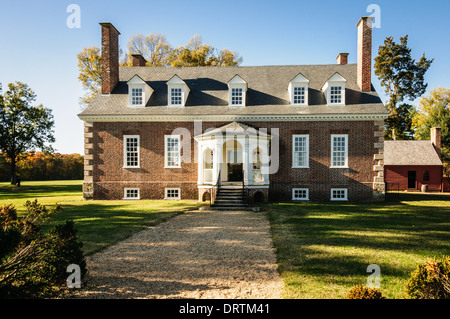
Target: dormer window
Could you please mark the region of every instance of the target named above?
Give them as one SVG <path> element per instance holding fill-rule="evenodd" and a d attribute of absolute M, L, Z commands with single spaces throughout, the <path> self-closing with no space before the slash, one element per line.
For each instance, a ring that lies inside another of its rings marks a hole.
<path fill-rule="evenodd" d="M 308 88 L 309 80 L 305 78 L 302 74 L 298 74 L 295 78 L 290 81 L 288 88 L 290 104 L 293 105 L 308 105 Z"/>
<path fill-rule="evenodd" d="M 242 79 L 239 75 L 235 75 L 229 82 L 228 80 L 229 94 L 229 105 L 232 106 L 245 106 L 246 104 L 246 100 L 247 82 Z"/>
<path fill-rule="evenodd" d="M 129 107 L 144 107 L 151 96 L 154 90 L 141 78 L 136 74 L 132 79 L 127 82 L 128 86 L 128 94 L 129 98 L 128 101 Z"/>
<path fill-rule="evenodd" d="M 243 93 L 242 94 L 243 90 L 242 88 L 232 88 L 231 97 L 231 104 L 234 105 L 242 105 L 243 103 L 242 97 Z"/>
<path fill-rule="evenodd" d="M 186 84 L 179 76 L 175 75 L 167 82 L 168 88 L 168 106 L 185 106 L 186 101 L 190 90 L 189 88 Z"/>
<path fill-rule="evenodd" d="M 141 88 L 132 88 L 131 91 L 131 101 L 133 106 L 142 106 L 143 102 L 143 89 Z"/>
<path fill-rule="evenodd" d="M 333 86 L 331 87 L 330 88 L 330 104 L 341 104 L 342 102 L 342 87 L 340 86 Z"/>
<path fill-rule="evenodd" d="M 182 103 L 182 89 L 180 88 L 171 88 L 171 100 L 170 104 L 173 105 L 181 105 Z"/>
<path fill-rule="evenodd" d="M 327 105 L 345 105 L 345 85 L 346 81 L 339 73 L 335 73 L 325 84 L 322 89 L 324 93 L 327 103 Z"/>

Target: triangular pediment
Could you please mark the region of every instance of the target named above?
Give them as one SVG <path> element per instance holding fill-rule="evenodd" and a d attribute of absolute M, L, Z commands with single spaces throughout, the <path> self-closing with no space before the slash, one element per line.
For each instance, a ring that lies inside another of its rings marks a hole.
<path fill-rule="evenodd" d="M 309 83 L 309 80 L 300 73 L 290 81 L 292 82 L 290 83 Z"/>
<path fill-rule="evenodd" d="M 341 75 L 337 72 L 326 81 L 328 82 L 346 82 L 346 79 Z"/>
<path fill-rule="evenodd" d="M 238 122 L 232 122 L 218 128 L 208 130 L 204 133 L 194 137 L 196 139 L 208 139 L 217 136 L 231 135 L 232 136 L 244 136 L 264 138 L 270 138 L 270 135 L 260 130 Z"/>

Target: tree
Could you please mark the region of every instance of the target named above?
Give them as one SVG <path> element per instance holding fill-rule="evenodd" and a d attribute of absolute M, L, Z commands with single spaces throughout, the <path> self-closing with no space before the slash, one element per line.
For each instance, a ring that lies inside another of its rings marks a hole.
<path fill-rule="evenodd" d="M 417 63 L 411 56 L 411 49 L 407 46 L 408 34 L 400 38 L 400 44 L 395 43 L 392 37 L 387 37 L 384 42 L 379 48 L 378 55 L 375 59 L 375 73 L 381 81 L 381 85 L 385 88 L 385 92 L 389 96 L 389 100 L 386 105 L 390 113 L 389 117 L 386 121 L 385 139 L 406 139 L 410 138 L 412 134 L 411 127 L 411 114 L 412 106 L 408 104 L 398 104 L 406 99 L 413 100 L 425 93 L 427 86 L 424 80 L 424 76 L 434 59 L 426 59 L 425 52 Z"/>
<path fill-rule="evenodd" d="M 190 40 L 186 46 L 182 46 L 174 49 L 170 59 L 170 63 L 172 67 L 210 66 L 235 66 L 242 63 L 242 58 L 237 54 L 225 49 L 219 51 L 211 46 L 203 43 L 202 38 L 198 35 L 194 35 Z"/>
<path fill-rule="evenodd" d="M 80 98 L 80 104 L 85 105 L 85 106 L 90 103 L 95 95 L 99 92 L 101 85 L 101 62 L 100 49 L 94 46 L 90 48 L 83 48 L 81 52 L 77 54 L 79 73 L 78 79 L 81 81 L 83 89 L 85 89 L 87 92 L 84 97 Z"/>
<path fill-rule="evenodd" d="M 416 139 L 425 140 L 430 140 L 430 129 L 433 127 L 441 127 L 441 152 L 444 163 L 444 169 L 449 170 L 450 168 L 450 89 L 444 88 L 436 88 L 430 92 L 428 96 L 423 96 L 420 101 L 419 105 L 412 118 L 412 125 L 414 129 Z M 449 174 L 450 172 L 445 173 Z"/>
<path fill-rule="evenodd" d="M 50 109 L 46 108 L 41 104 L 37 106 L 31 106 L 36 98 L 35 93 L 25 84 L 20 82 L 8 83 L 8 90 L 2 95 L 0 95 L 0 149 L 6 156 L 10 164 L 11 185 L 16 185 L 17 181 L 16 167 L 16 163 L 20 155 L 29 150 L 33 150 L 37 148 L 44 150 L 52 151 L 52 147 L 45 144 L 55 142 L 52 129 L 54 125 L 53 116 Z"/>
<path fill-rule="evenodd" d="M 172 53 L 173 49 L 166 39 L 164 35 L 159 33 L 151 33 L 144 37 L 142 34 L 133 35 L 130 39 L 128 43 L 128 52 L 127 59 L 124 64 L 131 67 L 131 54 L 141 54 L 147 61 L 147 66 L 163 66 L 165 67 L 170 66 L 169 59 Z"/>

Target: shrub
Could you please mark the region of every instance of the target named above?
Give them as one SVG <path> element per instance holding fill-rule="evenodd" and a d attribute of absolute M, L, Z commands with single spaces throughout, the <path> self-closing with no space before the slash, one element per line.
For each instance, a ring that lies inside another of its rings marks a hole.
<path fill-rule="evenodd" d="M 25 203 L 28 214 L 23 218 L 18 220 L 14 205 L 4 205 L 0 210 L 0 298 L 34 297 L 47 296 L 57 291 L 65 281 L 68 275 L 66 271 L 68 264 L 79 264 L 82 277 L 86 272 L 86 263 L 81 249 L 82 245 L 77 239 L 73 221 L 68 221 L 64 224 L 55 226 L 46 234 L 42 233 L 40 223 L 54 213 L 61 210 L 61 206 L 57 205 L 49 210 L 36 201 Z"/>
<path fill-rule="evenodd" d="M 444 255 L 442 259 L 443 260 L 429 259 L 424 263 L 418 265 L 415 271 L 412 272 L 409 280 L 406 286 L 406 289 L 409 296 L 414 299 L 450 299 L 450 257 Z"/>
<path fill-rule="evenodd" d="M 385 299 L 382 296 L 381 290 L 376 288 L 369 288 L 361 285 L 357 285 L 352 288 L 347 296 L 347 299 Z"/>

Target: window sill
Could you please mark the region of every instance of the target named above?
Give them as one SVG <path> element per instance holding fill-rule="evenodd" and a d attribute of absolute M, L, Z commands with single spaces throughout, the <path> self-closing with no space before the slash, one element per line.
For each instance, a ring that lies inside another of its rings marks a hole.
<path fill-rule="evenodd" d="M 304 168 L 308 169 L 311 167 L 307 166 L 294 166 L 290 167 L 294 169 L 295 168 Z"/>
<path fill-rule="evenodd" d="M 330 166 L 330 168 L 347 168 L 348 170 L 349 166 Z"/>
<path fill-rule="evenodd" d="M 123 166 L 124 169 L 140 169 L 140 166 Z"/>
<path fill-rule="evenodd" d="M 181 168 L 181 166 L 164 166 L 165 170 L 167 167 L 168 169 L 173 168 Z"/>

